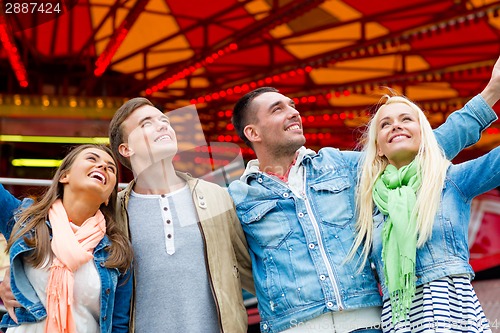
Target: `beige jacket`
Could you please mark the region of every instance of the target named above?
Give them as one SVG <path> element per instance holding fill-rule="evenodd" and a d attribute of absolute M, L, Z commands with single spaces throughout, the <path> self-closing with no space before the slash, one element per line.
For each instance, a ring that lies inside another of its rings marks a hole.
<path fill-rule="evenodd" d="M 221 332 L 230 333 L 247 333 L 247 315 L 242 296 L 242 287 L 255 295 L 251 270 L 251 262 L 248 251 L 245 237 L 235 211 L 233 202 L 226 190 L 215 184 L 194 178 L 184 173 L 176 173 L 186 181 L 190 189 L 199 220 L 198 224 L 204 241 L 206 268 L 217 310 Z M 123 219 L 127 234 L 130 236 L 128 221 L 127 207 L 130 194 L 135 182 L 133 181 L 122 191 L 118 193 L 117 218 Z M 132 298 L 132 305 L 130 327 L 130 332 L 134 332 L 135 317 L 134 298 Z M 181 320 L 189 320 L 188 317 Z"/>

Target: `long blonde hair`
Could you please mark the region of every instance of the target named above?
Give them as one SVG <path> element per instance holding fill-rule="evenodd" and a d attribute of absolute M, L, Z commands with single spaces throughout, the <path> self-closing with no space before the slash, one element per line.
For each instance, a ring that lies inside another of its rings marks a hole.
<path fill-rule="evenodd" d="M 25 258 L 27 262 L 38 268 L 42 267 L 47 258 L 52 258 L 53 254 L 50 245 L 50 231 L 46 223 L 49 210 L 53 203 L 58 199 L 62 199 L 64 192 L 64 185 L 58 181 L 72 167 L 74 162 L 79 154 L 86 149 L 91 148 L 99 149 L 114 157 L 111 151 L 106 145 L 94 144 L 87 144 L 74 147 L 63 160 L 56 172 L 49 187 L 40 198 L 35 201 L 31 206 L 19 213 L 18 218 L 8 243 L 8 251 L 17 239 L 24 238 L 26 244 L 34 249 Z M 112 243 L 107 250 L 109 252 L 109 256 L 104 265 L 109 268 L 117 268 L 123 272 L 127 270 L 131 264 L 133 256 L 132 248 L 129 240 L 123 231 L 123 227 L 119 225 L 120 221 L 115 220 L 115 210 L 117 199 L 118 183 L 115 187 L 110 196 L 108 204 L 101 204 L 100 209 L 106 220 L 106 233 Z"/>
<path fill-rule="evenodd" d="M 388 164 L 388 158 L 377 155 L 377 139 L 379 118 L 380 112 L 386 105 L 400 103 L 409 106 L 416 114 L 420 123 L 421 135 L 421 141 L 417 155 L 419 163 L 418 167 L 422 178 L 421 186 L 417 194 L 417 200 L 414 208 L 417 218 L 417 247 L 421 247 L 431 236 L 435 216 L 438 210 L 447 169 L 450 163 L 446 158 L 434 135 L 430 124 L 422 110 L 414 103 L 402 96 L 394 96 L 384 95 L 379 102 L 380 107 L 370 121 L 364 134 L 363 141 L 363 150 L 364 154 L 360 170 L 358 186 L 356 190 L 356 202 L 358 217 L 356 226 L 357 234 L 353 247 L 348 258 L 352 259 L 360 246 L 363 246 L 361 268 L 366 263 L 373 241 L 373 215 L 374 205 L 372 197 L 373 186 Z"/>

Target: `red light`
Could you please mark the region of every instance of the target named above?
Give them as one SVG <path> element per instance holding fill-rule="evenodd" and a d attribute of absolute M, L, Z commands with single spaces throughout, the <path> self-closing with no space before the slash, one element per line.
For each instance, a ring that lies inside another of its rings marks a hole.
<path fill-rule="evenodd" d="M 27 73 L 25 68 L 22 62 L 16 46 L 15 46 L 14 42 L 8 33 L 6 29 L 6 24 L 4 20 L 3 15 L 0 15 L 0 39 L 7 53 L 8 59 L 18 81 L 20 86 L 24 88 L 28 86 Z"/>
<path fill-rule="evenodd" d="M 145 89 L 147 90 L 145 91 L 147 95 L 151 95 L 152 94 L 152 90 L 148 88 L 149 89 Z"/>
<path fill-rule="evenodd" d="M 312 116 L 308 116 L 307 118 L 308 122 L 314 122 L 315 118 L 315 117 L 311 115 Z"/>
<path fill-rule="evenodd" d="M 205 101 L 204 97 L 199 97 L 198 99 L 198 103 L 204 103 Z"/>
<path fill-rule="evenodd" d="M 224 135 L 219 135 L 217 138 L 218 141 L 220 142 L 224 142 Z"/>
<path fill-rule="evenodd" d="M 266 80 L 264 80 L 266 84 L 271 84 L 272 82 L 272 78 L 268 77 L 266 78 L 264 79 Z"/>
<path fill-rule="evenodd" d="M 307 96 L 304 96 L 300 98 L 300 102 L 303 103 L 307 103 L 308 99 Z"/>
<path fill-rule="evenodd" d="M 208 102 L 212 100 L 212 97 L 210 95 L 206 95 L 205 98 L 206 101 Z"/>
<path fill-rule="evenodd" d="M 326 121 L 330 120 L 330 115 L 326 114 L 324 114 L 323 117 L 324 120 Z"/>
<path fill-rule="evenodd" d="M 221 98 L 222 96 L 222 98 L 226 97 L 226 92 L 223 90 L 219 92 Z"/>
<path fill-rule="evenodd" d="M 308 73 L 312 71 L 314 69 L 310 66 L 306 66 L 305 69 L 306 72 Z"/>
<path fill-rule="evenodd" d="M 255 82 L 251 82 L 250 85 L 251 88 L 254 89 L 257 87 L 257 83 Z"/>
<path fill-rule="evenodd" d="M 232 110 L 228 110 L 225 112 L 225 116 L 227 117 L 231 117 L 232 115 Z"/>
<path fill-rule="evenodd" d="M 295 77 L 297 73 L 296 72 L 295 70 L 291 70 L 289 73 L 289 74 L 291 77 Z"/>
<path fill-rule="evenodd" d="M 314 96 L 309 96 L 308 98 L 308 102 L 311 103 L 317 102 L 316 101 L 316 97 Z"/>
<path fill-rule="evenodd" d="M 335 97 L 339 98 L 341 95 L 342 94 L 338 91 L 335 92 Z"/>
<path fill-rule="evenodd" d="M 234 130 L 234 125 L 231 123 L 230 123 L 226 125 L 226 129 L 229 130 Z"/>
<path fill-rule="evenodd" d="M 249 91 L 249 85 L 247 84 L 243 84 L 241 87 L 242 91 L 245 92 Z"/>
<path fill-rule="evenodd" d="M 190 104 L 196 104 L 197 100 L 196 102 L 196 99 L 191 99 L 190 102 Z"/>
<path fill-rule="evenodd" d="M 220 97 L 218 93 L 213 93 L 212 96 L 213 99 L 216 100 L 220 98 L 218 97 Z"/>
<path fill-rule="evenodd" d="M 241 93 L 241 87 L 239 86 L 235 86 L 234 88 L 234 92 L 237 93 Z"/>
<path fill-rule="evenodd" d="M 272 80 L 276 82 L 279 81 L 280 81 L 280 77 L 278 75 L 274 75 L 272 78 Z"/>
<path fill-rule="evenodd" d="M 233 93 L 233 89 L 232 88 L 228 88 L 226 91 L 227 95 L 232 95 Z"/>
<path fill-rule="evenodd" d="M 264 80 L 261 79 L 257 81 L 258 86 L 263 86 L 264 84 Z"/>
<path fill-rule="evenodd" d="M 225 141 L 230 142 L 232 141 L 232 136 L 230 135 L 226 135 L 225 137 Z"/>
<path fill-rule="evenodd" d="M 233 51 L 237 50 L 238 49 L 238 45 L 235 43 L 231 43 L 229 46 L 229 48 Z"/>
<path fill-rule="evenodd" d="M 343 93 L 344 96 L 349 96 L 350 95 L 350 91 L 348 90 L 344 90 Z"/>
<path fill-rule="evenodd" d="M 224 111 L 219 111 L 218 114 L 219 119 L 220 118 L 224 117 L 225 114 Z"/>
<path fill-rule="evenodd" d="M 299 104 L 299 99 L 297 98 L 293 98 L 293 100 L 295 104 Z"/>
<path fill-rule="evenodd" d="M 346 114 L 345 113 L 341 113 L 339 116 L 341 120 L 347 119 L 346 118 Z"/>
<path fill-rule="evenodd" d="M 218 53 L 219 56 L 223 56 L 224 54 L 224 50 L 219 50 Z"/>

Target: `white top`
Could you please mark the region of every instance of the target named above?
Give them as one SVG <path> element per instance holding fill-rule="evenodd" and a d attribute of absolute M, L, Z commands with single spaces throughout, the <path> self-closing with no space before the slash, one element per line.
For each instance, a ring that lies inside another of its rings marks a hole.
<path fill-rule="evenodd" d="M 76 325 L 76 331 L 79 333 L 99 333 L 100 304 L 101 284 L 97 269 L 93 260 L 91 260 L 80 267 L 75 273 L 73 317 Z M 25 269 L 26 275 L 41 301 L 46 308 L 47 295 L 46 288 L 49 277 L 49 270 L 44 268 L 40 269 L 34 268 L 30 265 L 24 265 Z M 24 324 L 18 327 L 8 328 L 7 333 L 44 333 L 45 325 L 45 320 L 41 321 L 43 322 Z"/>

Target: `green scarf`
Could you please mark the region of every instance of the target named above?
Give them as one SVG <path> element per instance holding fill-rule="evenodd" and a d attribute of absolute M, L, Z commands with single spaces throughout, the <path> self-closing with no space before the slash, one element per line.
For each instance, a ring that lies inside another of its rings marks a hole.
<path fill-rule="evenodd" d="M 373 190 L 373 198 L 376 205 L 383 214 L 388 216 L 383 227 L 382 250 L 382 257 L 384 268 L 384 275 L 390 298 L 394 323 L 404 320 L 409 313 L 413 296 L 416 288 L 415 283 L 416 279 L 415 270 L 417 232 L 416 227 L 416 215 L 412 213 L 416 202 L 416 193 L 421 183 L 421 178 L 418 168 L 418 163 L 416 159 L 409 164 L 399 169 L 389 164 L 375 183 Z"/>

